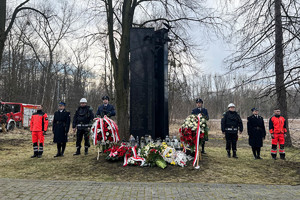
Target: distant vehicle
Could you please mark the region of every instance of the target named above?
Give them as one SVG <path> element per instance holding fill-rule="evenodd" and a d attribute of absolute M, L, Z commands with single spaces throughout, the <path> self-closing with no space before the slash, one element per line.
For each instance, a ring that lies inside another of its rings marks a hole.
<path fill-rule="evenodd" d="M 28 104 L 21 103 L 5 102 L 0 102 L 0 113 L 4 113 L 8 118 L 7 123 L 7 130 L 12 130 L 16 127 L 20 128 L 22 127 L 26 128 L 30 127 L 30 120 L 33 113 L 37 111 L 37 109 L 38 105 Z M 0 120 L 2 117 L 2 115 L 0 115 Z"/>

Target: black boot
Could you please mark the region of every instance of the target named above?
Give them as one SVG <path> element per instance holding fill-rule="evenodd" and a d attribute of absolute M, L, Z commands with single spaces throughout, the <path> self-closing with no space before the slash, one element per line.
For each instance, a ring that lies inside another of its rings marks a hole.
<path fill-rule="evenodd" d="M 257 154 L 257 159 L 262 159 L 260 156 L 261 147 L 257 147 L 257 152 L 256 150 Z"/>
<path fill-rule="evenodd" d="M 34 143 L 33 145 L 33 149 L 34 153 L 33 156 L 30 157 L 32 158 L 38 157 L 38 147 L 37 143 Z"/>
<path fill-rule="evenodd" d="M 285 153 L 280 153 L 280 159 L 285 160 Z"/>
<path fill-rule="evenodd" d="M 75 153 L 72 155 L 80 155 L 80 147 L 77 147 L 77 149 Z"/>
<path fill-rule="evenodd" d="M 85 155 L 88 155 L 88 147 L 85 147 Z"/>
<path fill-rule="evenodd" d="M 202 144 L 202 149 L 201 153 L 204 154 L 206 154 L 205 149 L 205 140 Z"/>
<path fill-rule="evenodd" d="M 233 153 L 233 158 L 238 158 L 236 152 L 236 150 L 234 150 Z"/>
<path fill-rule="evenodd" d="M 41 158 L 43 153 L 43 143 L 40 143 L 38 153 L 38 158 Z"/>
<path fill-rule="evenodd" d="M 61 155 L 61 144 L 59 143 L 57 143 L 57 154 L 53 157 L 60 157 Z"/>
<path fill-rule="evenodd" d="M 66 143 L 62 143 L 62 147 L 61 156 L 64 156 L 65 149 L 66 147 Z"/>
<path fill-rule="evenodd" d="M 257 156 L 256 152 L 256 148 L 254 147 L 252 147 L 252 151 L 253 153 L 254 159 L 258 159 Z"/>
<path fill-rule="evenodd" d="M 231 158 L 231 155 L 230 150 L 227 150 L 227 154 L 228 158 Z"/>
<path fill-rule="evenodd" d="M 272 158 L 272 159 L 276 160 L 277 158 L 276 159 L 277 155 L 275 154 L 271 154 Z"/>

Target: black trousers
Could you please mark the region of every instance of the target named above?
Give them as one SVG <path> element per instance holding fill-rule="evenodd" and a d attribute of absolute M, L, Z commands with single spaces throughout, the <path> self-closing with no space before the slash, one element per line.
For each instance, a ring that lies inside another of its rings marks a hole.
<path fill-rule="evenodd" d="M 260 155 L 261 147 L 252 147 L 252 150 L 254 157 L 260 157 Z"/>
<path fill-rule="evenodd" d="M 234 151 L 238 150 L 237 149 L 237 145 L 238 135 L 237 131 L 236 133 L 234 132 L 235 133 L 231 132 L 225 132 L 226 144 L 226 150 L 229 151 L 232 149 Z"/>
<path fill-rule="evenodd" d="M 77 129 L 77 133 L 76 135 L 77 139 L 76 142 L 76 146 L 77 148 L 81 148 L 81 143 L 84 136 L 85 143 L 84 144 L 86 148 L 90 147 L 89 134 L 89 133 L 88 129 Z"/>
<path fill-rule="evenodd" d="M 66 142 L 62 143 L 57 143 L 57 146 L 58 154 L 64 154 L 64 153 L 66 146 Z"/>

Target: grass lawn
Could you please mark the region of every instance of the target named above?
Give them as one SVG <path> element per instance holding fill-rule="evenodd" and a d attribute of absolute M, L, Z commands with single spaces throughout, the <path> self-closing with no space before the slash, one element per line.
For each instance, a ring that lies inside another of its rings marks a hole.
<path fill-rule="evenodd" d="M 300 184 L 300 149 L 292 148 L 286 148 L 287 160 L 272 160 L 270 154 L 270 142 L 265 140 L 265 145 L 262 149 L 262 154 L 263 160 L 254 160 L 246 139 L 241 139 L 238 143 L 238 159 L 227 158 L 225 148 L 225 142 L 219 137 L 210 136 L 210 140 L 207 143 L 206 153 L 203 157 L 200 170 L 194 170 L 191 161 L 187 167 L 183 168 L 176 166 L 169 166 L 163 170 L 157 167 L 152 168 L 148 167 L 128 166 L 122 167 L 123 161 L 113 163 L 105 161 L 103 154 L 97 162 L 96 157 L 96 150 L 91 146 L 89 155 L 72 156 L 75 151 L 75 141 L 70 141 L 67 145 L 65 156 L 57 158 L 52 157 L 56 154 L 56 144 L 52 144 L 52 134 L 46 135 L 45 150 L 43 158 L 29 158 L 33 153 L 30 133 L 25 131 L 19 131 L 19 133 L 0 134 L 0 178 L 34 179 L 57 180 L 74 180 L 97 181 L 118 181 L 145 182 L 149 181 L 158 182 L 186 182 L 231 183 L 262 184 L 284 184 L 295 185 Z"/>

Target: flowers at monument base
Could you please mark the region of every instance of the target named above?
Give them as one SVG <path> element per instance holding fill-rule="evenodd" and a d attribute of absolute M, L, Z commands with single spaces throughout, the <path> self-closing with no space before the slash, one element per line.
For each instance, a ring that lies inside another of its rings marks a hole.
<path fill-rule="evenodd" d="M 184 152 L 180 151 L 176 151 L 176 149 L 169 146 L 164 142 L 162 144 L 162 156 L 164 160 L 168 163 L 172 165 L 177 165 L 183 167 L 187 166 L 187 162 L 193 159 L 191 156 L 187 156 Z"/>
<path fill-rule="evenodd" d="M 207 128 L 206 119 L 200 114 L 198 115 L 190 115 L 187 117 L 179 130 L 180 134 L 180 139 L 183 144 L 184 148 L 184 149 L 189 148 L 190 148 L 191 152 L 195 152 L 195 158 L 194 156 L 193 166 L 196 166 L 196 162 L 197 164 L 199 160 L 199 145 L 204 141 L 205 131 L 207 134 Z"/>
<path fill-rule="evenodd" d="M 132 152 L 131 147 L 126 146 L 126 144 L 122 143 L 121 146 L 117 145 L 113 145 L 112 147 L 105 150 L 104 149 L 104 153 L 107 153 L 106 160 L 112 161 L 116 161 L 124 158 L 126 154 L 129 158 L 130 157 L 132 156 Z"/>
<path fill-rule="evenodd" d="M 207 129 L 206 119 L 200 115 L 199 116 L 195 115 L 189 115 L 185 120 L 182 126 L 179 130 L 180 135 L 180 139 L 181 141 L 184 145 L 185 146 L 190 148 L 192 152 L 195 150 L 195 146 L 197 142 L 197 130 L 199 130 L 199 133 L 200 139 L 203 139 L 205 134 L 205 130 Z"/>
<path fill-rule="evenodd" d="M 163 169 L 167 166 L 167 163 L 166 162 L 160 154 L 160 153 L 159 149 L 153 148 L 151 149 L 150 149 L 147 157 L 146 158 L 146 162 L 152 167 L 157 166 Z"/>
<path fill-rule="evenodd" d="M 93 144 L 96 145 L 102 145 L 116 143 L 120 140 L 117 124 L 112 120 L 106 116 L 103 117 L 105 118 L 95 118 L 91 130 L 91 135 L 93 140 Z"/>
<path fill-rule="evenodd" d="M 147 166 L 146 161 L 146 159 L 141 157 L 137 154 L 136 147 L 135 145 L 134 147 L 130 147 L 130 148 L 132 151 L 132 155 L 128 154 L 125 154 L 123 166 L 125 167 L 126 166 L 129 164 L 130 165 Z"/>
<path fill-rule="evenodd" d="M 158 145 L 153 144 L 155 143 L 149 143 L 149 144 L 142 148 L 139 153 L 142 156 L 140 157 L 144 157 L 146 160 L 147 165 L 152 166 L 152 167 L 157 166 L 163 169 L 167 166 L 167 164 L 163 158 L 161 154 L 162 148 L 162 146 Z"/>

